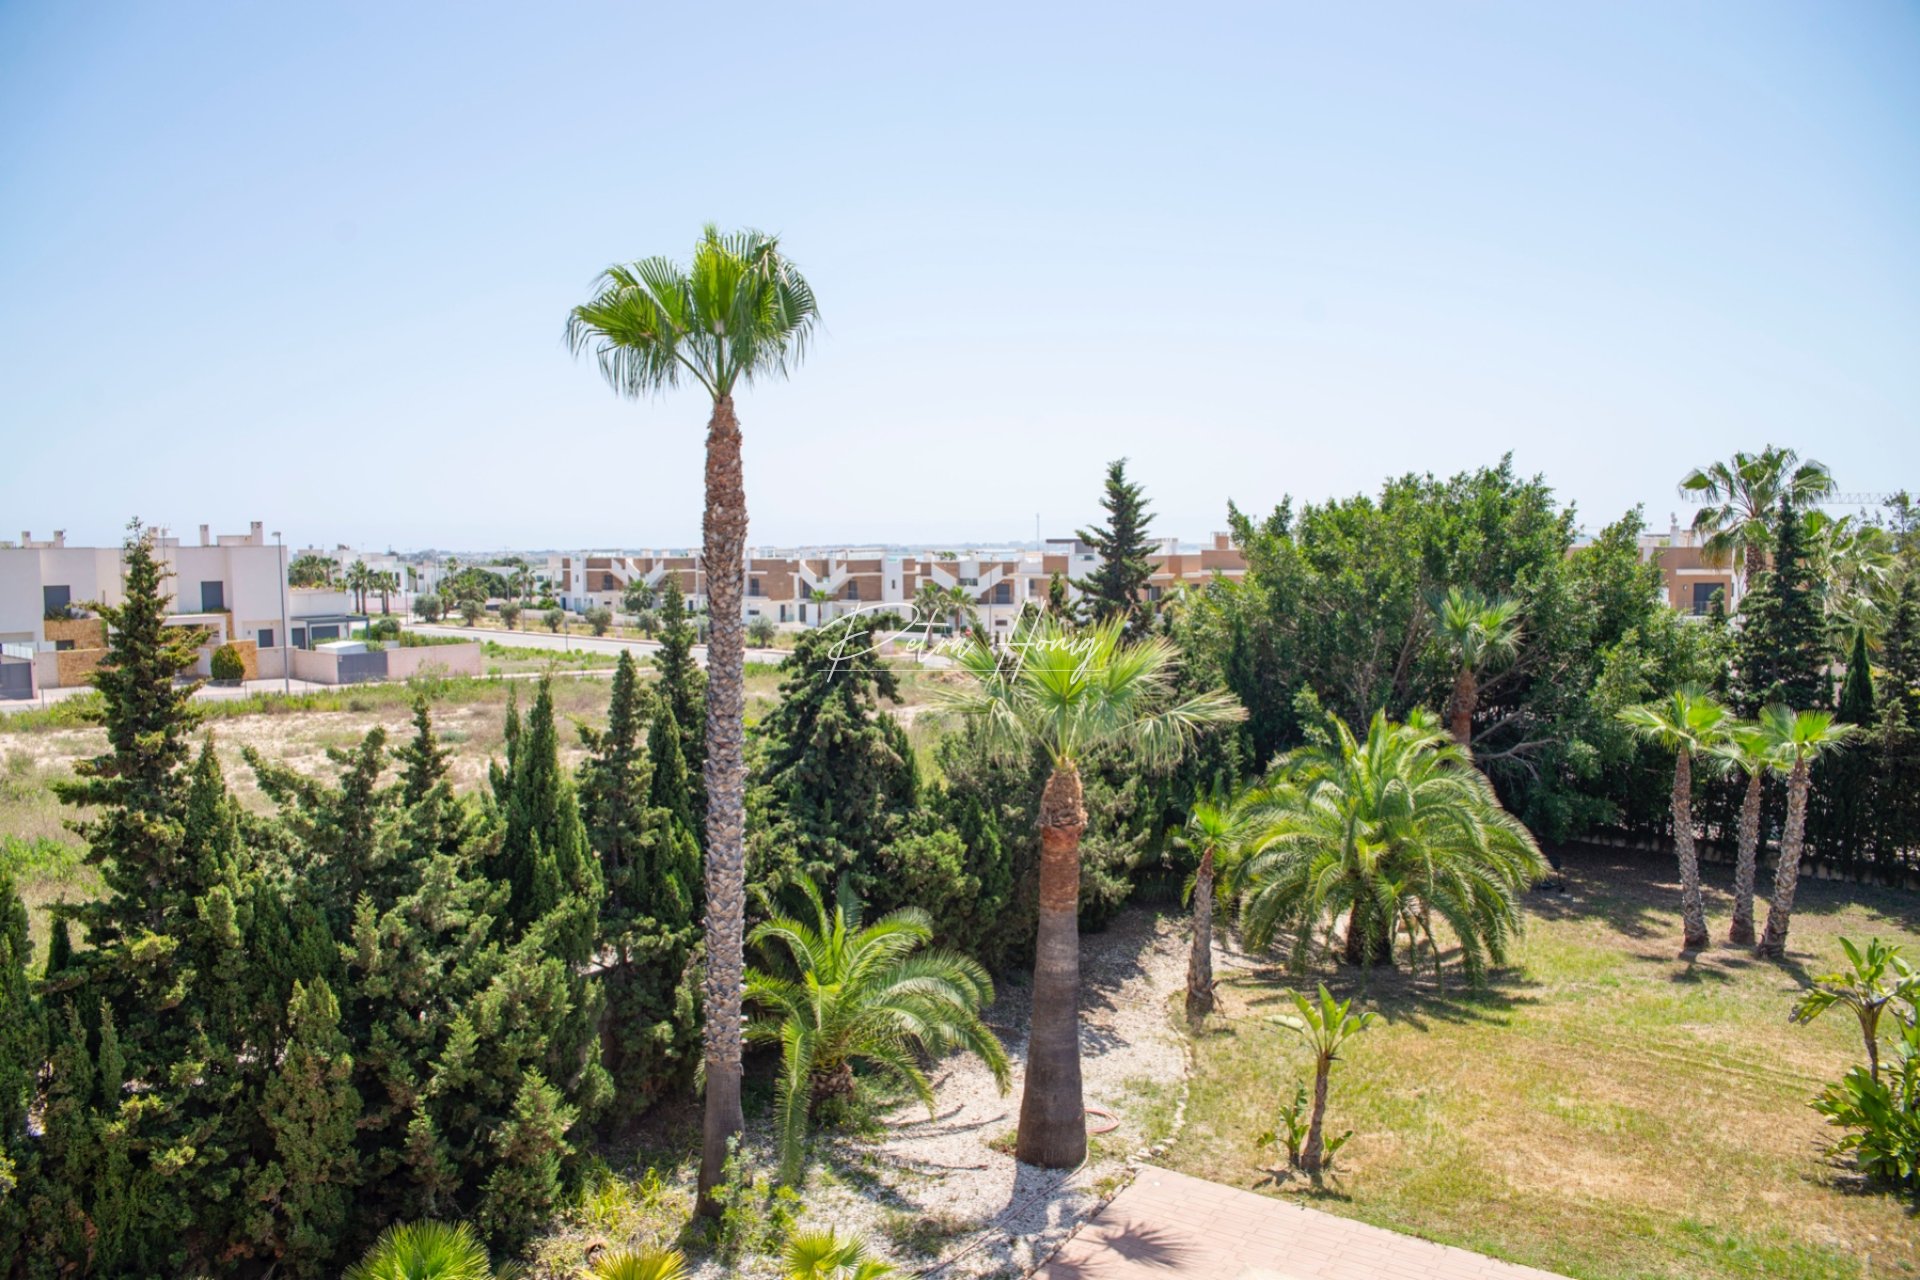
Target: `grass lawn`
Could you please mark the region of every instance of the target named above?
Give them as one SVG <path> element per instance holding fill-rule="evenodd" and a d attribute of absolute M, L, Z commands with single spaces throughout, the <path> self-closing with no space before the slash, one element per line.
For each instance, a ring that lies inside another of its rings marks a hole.
<path fill-rule="evenodd" d="M 1182 1172 L 1270 1194 L 1295 1195 L 1325 1210 L 1582 1279 L 1920 1276 L 1920 1226 L 1898 1198 L 1866 1190 L 1824 1154 L 1832 1133 L 1806 1104 L 1822 1085 L 1863 1057 L 1856 1022 L 1840 1010 L 1805 1028 L 1788 1024 L 1789 1006 L 1811 976 L 1838 967 L 1840 935 L 1898 941 L 1920 958 L 1920 896 L 1819 881 L 1802 882 L 1786 965 L 1757 962 L 1746 950 L 1723 947 L 1681 959 L 1677 885 L 1672 860 L 1617 850 L 1574 849 L 1567 856 L 1571 901 L 1535 895 L 1515 964 L 1478 993 L 1376 972 L 1363 999 L 1383 1016 L 1333 1070 L 1329 1130 L 1355 1130 L 1322 1190 L 1272 1172 L 1286 1157 L 1253 1146 L 1308 1068 L 1295 1034 L 1268 1021 L 1287 1009 L 1288 974 L 1271 968 L 1226 967 L 1219 973 L 1223 1014 L 1198 1035 L 1187 1128 L 1165 1161 Z M 1714 936 L 1723 937 L 1730 911 L 1728 868 L 1709 868 L 1709 912 Z M 1327 975 L 1341 995 L 1361 989 L 1358 974 Z"/>

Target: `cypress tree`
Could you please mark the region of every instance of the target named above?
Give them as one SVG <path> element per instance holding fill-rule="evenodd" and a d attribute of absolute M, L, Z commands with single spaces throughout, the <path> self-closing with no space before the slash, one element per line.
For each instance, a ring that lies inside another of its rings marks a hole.
<path fill-rule="evenodd" d="M 29 980 L 30 951 L 27 912 L 6 869 L 0 866 L 0 1275 L 11 1275 L 24 1260 L 22 1249 L 27 1236 L 26 1203 L 37 1166 L 29 1137 L 28 1118 L 37 1090 L 36 1082 L 45 1059 L 45 1036 L 41 1010 Z"/>
<path fill-rule="evenodd" d="M 300 1280 L 330 1275 L 358 1178 L 358 1159 L 353 1145 L 362 1102 L 352 1083 L 354 1063 L 346 1038 L 339 1029 L 339 1008 L 324 978 L 309 986 L 295 982 L 289 1009 L 291 1037 L 281 1062 L 264 1090 L 263 1113 L 272 1141 L 272 1155 L 250 1181 L 248 1199 L 258 1208 L 249 1226 L 250 1243 Z"/>
<path fill-rule="evenodd" d="M 1830 704 L 1831 689 L 1826 679 L 1827 653 L 1821 609 L 1811 581 L 1804 546 L 1804 523 L 1789 498 L 1783 498 L 1775 516 L 1774 550 L 1770 569 L 1761 575 L 1741 606 L 1742 625 L 1735 646 L 1737 676 L 1733 694 L 1742 713 L 1750 716 L 1769 703 L 1781 703 L 1797 709 L 1811 709 Z"/>
<path fill-rule="evenodd" d="M 395 758 L 403 766 L 401 802 L 408 808 L 419 805 L 432 790 L 447 780 L 452 750 L 442 747 L 433 729 L 428 702 L 422 695 L 413 703 L 415 734 L 413 740 L 394 751 Z"/>
<path fill-rule="evenodd" d="M 520 932 L 557 908 L 568 894 L 577 895 L 596 909 L 602 888 L 597 868 L 592 863 L 575 791 L 560 762 L 550 677 L 542 677 L 534 705 L 516 736 L 508 772 L 504 829 L 491 871 L 494 879 L 509 886 L 505 922 Z M 582 939 L 573 959 L 584 964 L 588 939 Z"/>
<path fill-rule="evenodd" d="M 662 600 L 661 647 L 652 660 L 659 673 L 658 694 L 672 712 L 672 720 L 680 735 L 679 749 L 689 775 L 697 781 L 691 792 L 695 820 L 692 826 L 697 838 L 704 840 L 705 793 L 702 779 L 706 745 L 706 676 L 691 652 L 698 636 L 675 578 L 668 577 Z"/>
<path fill-rule="evenodd" d="M 1102 506 L 1107 513 L 1106 526 L 1080 530 L 1076 536 L 1098 552 L 1101 562 L 1091 574 L 1073 584 L 1082 591 L 1092 620 L 1097 623 L 1123 618 L 1131 634 L 1144 633 L 1152 618 L 1144 595 L 1152 570 L 1151 555 L 1155 546 L 1146 533 L 1151 520 L 1141 486 L 1127 479 L 1125 457 L 1109 463 Z"/>
<path fill-rule="evenodd" d="M 686 979 L 696 937 L 695 898 L 700 870 L 684 767 L 678 754 L 678 735 L 665 700 L 653 700 L 654 722 L 646 724 L 647 697 L 631 655 L 623 653 L 612 684 L 607 729 L 580 731 L 591 754 L 581 769 L 580 797 L 589 843 L 599 860 L 606 886 L 597 951 L 604 965 L 609 1027 L 604 1043 L 620 1118 L 636 1116 L 686 1073 L 698 1033 Z M 666 785 L 659 786 L 651 751 L 661 751 Z"/>
<path fill-rule="evenodd" d="M 683 736 L 675 718 L 671 702 L 663 698 L 658 701 L 649 727 L 648 748 L 651 767 L 649 806 L 667 811 L 688 835 L 697 839 L 696 790 L 682 751 Z"/>
<path fill-rule="evenodd" d="M 1897 592 L 1884 634 L 1882 652 L 1885 686 L 1882 702 L 1899 702 L 1908 725 L 1920 724 L 1920 569 L 1909 569 Z"/>

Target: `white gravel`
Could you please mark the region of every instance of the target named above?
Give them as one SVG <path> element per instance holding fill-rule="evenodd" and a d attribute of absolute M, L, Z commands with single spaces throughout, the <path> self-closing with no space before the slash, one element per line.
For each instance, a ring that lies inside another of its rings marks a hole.
<path fill-rule="evenodd" d="M 817 1142 L 801 1225 L 858 1234 L 905 1275 L 949 1279 L 1023 1276 L 1052 1253 L 1112 1190 L 1128 1159 L 1164 1137 L 1169 1108 L 1149 1109 L 1186 1076 L 1186 1051 L 1169 1015 L 1168 997 L 1184 985 L 1186 946 L 1181 922 L 1137 909 L 1082 940 L 1082 1042 L 1085 1097 L 1089 1106 L 1107 1109 L 1119 1124 L 1094 1140 L 1088 1163 L 1068 1173 L 1025 1167 L 988 1144 L 1013 1132 L 1017 1120 L 1030 988 L 1005 983 L 987 1017 L 1013 1058 L 1012 1090 L 1002 1097 L 987 1070 L 971 1057 L 950 1057 L 934 1072 L 937 1106 L 933 1120 L 917 1102 L 890 1113 L 884 1137 Z M 712 1261 L 695 1269 L 697 1280 L 778 1275 L 772 1259 L 755 1259 L 728 1268 Z M 919 1223 L 921 1253 L 894 1244 L 904 1225 Z M 749 1145 L 760 1147 L 768 1135 L 754 1132 Z M 1156 1099 L 1142 1096 L 1142 1084 L 1158 1090 Z"/>

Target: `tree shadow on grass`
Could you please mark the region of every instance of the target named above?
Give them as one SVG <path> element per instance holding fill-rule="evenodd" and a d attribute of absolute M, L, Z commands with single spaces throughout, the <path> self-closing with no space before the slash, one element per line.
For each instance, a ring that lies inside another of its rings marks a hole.
<path fill-rule="evenodd" d="M 1259 985 L 1243 999 L 1249 1015 L 1258 1020 L 1294 1014 L 1293 991 L 1309 993 L 1322 983 L 1336 999 L 1358 998 L 1387 1022 L 1425 1030 L 1431 1022 L 1506 1025 L 1517 1010 L 1540 1003 L 1536 985 L 1517 969 L 1500 969 L 1488 973 L 1480 987 L 1470 986 L 1457 965 L 1457 950 L 1442 953 L 1443 981 L 1437 981 L 1430 967 L 1416 974 L 1403 968 L 1321 969 L 1300 973 L 1279 965 L 1265 965 L 1243 971 Z"/>

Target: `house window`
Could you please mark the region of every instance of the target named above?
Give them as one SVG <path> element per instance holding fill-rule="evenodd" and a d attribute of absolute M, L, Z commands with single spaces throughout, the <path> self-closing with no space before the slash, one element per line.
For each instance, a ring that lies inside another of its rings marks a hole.
<path fill-rule="evenodd" d="M 70 651 L 76 649 L 76 642 L 71 639 L 61 639 L 55 641 L 55 647 L 56 651 Z"/>
<path fill-rule="evenodd" d="M 204 581 L 200 584 L 201 612 L 217 612 L 225 609 L 224 594 L 224 584 L 220 581 Z"/>
<path fill-rule="evenodd" d="M 1697 616 L 1705 616 L 1711 612 L 1712 603 L 1715 597 L 1722 597 L 1724 602 L 1725 585 L 1720 583 L 1693 583 L 1692 613 Z"/>
<path fill-rule="evenodd" d="M 44 612 L 49 615 L 64 616 L 71 607 L 71 587 L 67 585 L 43 585 Z"/>
<path fill-rule="evenodd" d="M 261 649 L 270 649 L 275 647 L 275 631 L 270 628 L 260 628 L 256 634 L 256 646 Z"/>
<path fill-rule="evenodd" d="M 763 593 L 760 577 L 751 577 L 749 580 L 748 593 L 753 596 L 761 596 Z"/>
<path fill-rule="evenodd" d="M 1006 604 L 1011 603 L 1012 595 L 1012 584 L 1004 581 L 997 584 L 995 588 L 994 600 L 995 604 Z"/>
<path fill-rule="evenodd" d="M 303 649 L 307 647 L 307 634 L 305 628 L 292 628 L 292 647 Z"/>
<path fill-rule="evenodd" d="M 601 591 L 611 592 L 616 589 L 614 576 L 610 573 L 603 573 Z"/>
<path fill-rule="evenodd" d="M 849 581 L 846 585 L 843 595 L 843 599 L 857 601 L 861 598 L 858 583 L 857 581 Z"/>
<path fill-rule="evenodd" d="M 968 577 L 962 576 L 957 579 L 958 585 L 966 587 L 975 587 L 979 585 L 977 577 Z"/>

